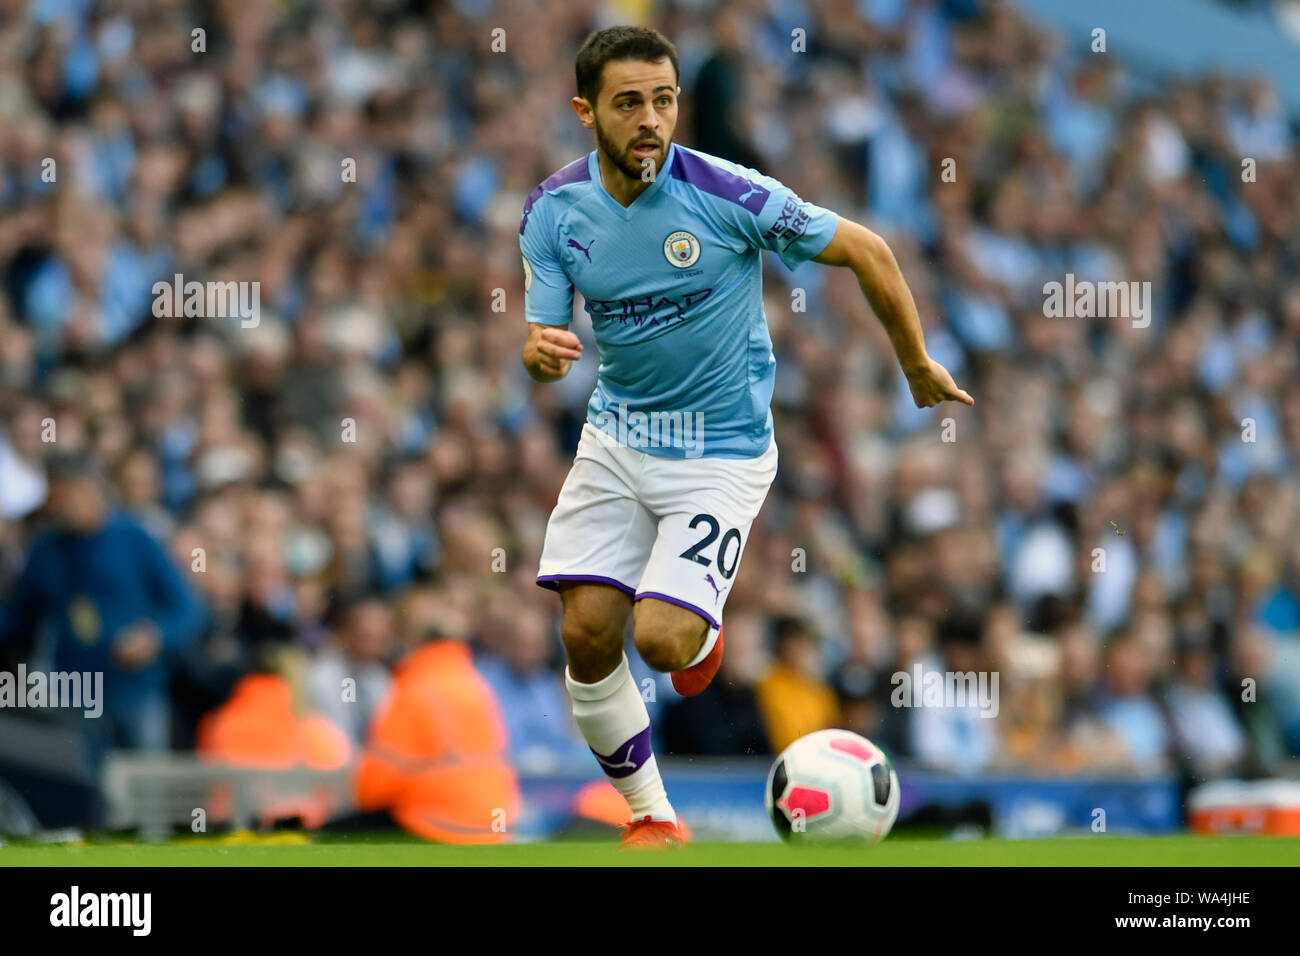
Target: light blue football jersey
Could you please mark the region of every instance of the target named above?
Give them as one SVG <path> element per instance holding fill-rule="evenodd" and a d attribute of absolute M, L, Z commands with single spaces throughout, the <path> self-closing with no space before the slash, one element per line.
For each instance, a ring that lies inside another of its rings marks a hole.
<path fill-rule="evenodd" d="M 762 302 L 761 249 L 775 252 L 790 269 L 824 251 L 838 226 L 838 214 L 805 201 L 777 180 L 721 158 L 671 143 L 663 168 L 629 207 L 623 207 L 603 188 L 595 150 L 547 178 L 527 198 L 520 227 L 527 322 L 563 326 L 572 322 L 574 288 L 581 292 L 594 329 L 600 365 L 587 419 L 615 441 L 664 458 L 754 458 L 767 450 L 772 432 L 771 401 L 776 367 Z"/>

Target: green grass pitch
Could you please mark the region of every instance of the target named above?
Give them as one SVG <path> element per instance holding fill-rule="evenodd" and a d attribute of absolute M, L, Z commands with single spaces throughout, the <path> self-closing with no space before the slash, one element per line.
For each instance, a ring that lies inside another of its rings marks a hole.
<path fill-rule="evenodd" d="M 894 837 L 872 848 L 792 847 L 776 844 L 694 843 L 681 852 L 619 853 L 611 842 L 556 842 L 489 847 L 438 846 L 398 837 L 309 839 L 295 833 L 298 843 L 279 842 L 275 836 L 240 843 L 216 838 L 160 844 L 109 842 L 50 845 L 9 844 L 0 848 L 0 866 L 258 866 L 493 866 L 889 866 L 1086 866 L 1107 867 L 1158 866 L 1300 866 L 1300 838 L 1172 836 L 1150 838 L 1093 835 L 1041 840 L 984 839 L 967 841 Z"/>

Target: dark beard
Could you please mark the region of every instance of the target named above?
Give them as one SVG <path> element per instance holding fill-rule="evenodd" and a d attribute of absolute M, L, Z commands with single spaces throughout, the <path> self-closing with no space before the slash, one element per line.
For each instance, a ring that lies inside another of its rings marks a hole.
<path fill-rule="evenodd" d="M 596 121 L 595 126 L 596 137 L 598 146 L 614 165 L 630 179 L 638 180 L 642 178 L 643 168 L 640 161 L 632 154 L 631 148 L 621 149 L 615 145 L 613 141 L 606 136 L 600 124 Z M 659 169 L 655 168 L 652 172 L 657 175 Z M 668 147 L 665 143 L 664 150 Z"/>

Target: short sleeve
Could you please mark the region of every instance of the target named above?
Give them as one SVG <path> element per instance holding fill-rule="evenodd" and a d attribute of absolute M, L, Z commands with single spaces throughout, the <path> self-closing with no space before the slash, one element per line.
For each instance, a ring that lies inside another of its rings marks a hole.
<path fill-rule="evenodd" d="M 774 178 L 747 169 L 747 180 L 768 192 L 761 208 L 755 215 L 750 205 L 744 206 L 742 227 L 753 246 L 776 253 L 791 271 L 821 253 L 830 243 L 838 227 L 839 215 L 833 211 L 803 200 L 796 193 Z"/>
<path fill-rule="evenodd" d="M 573 314 L 573 286 L 563 269 L 554 247 L 555 232 L 545 197 L 539 193 L 531 196 L 525 208 L 520 230 L 520 246 L 524 276 L 526 322 L 550 325 L 565 326 L 571 323 Z"/>

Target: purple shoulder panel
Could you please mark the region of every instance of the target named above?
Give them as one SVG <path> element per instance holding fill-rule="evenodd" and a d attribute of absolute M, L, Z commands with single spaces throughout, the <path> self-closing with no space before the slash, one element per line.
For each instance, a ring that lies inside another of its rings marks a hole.
<path fill-rule="evenodd" d="M 770 194 L 769 190 L 710 162 L 702 156 L 677 147 L 670 176 L 688 183 L 705 192 L 738 204 L 757 216 L 761 212 Z"/>
<path fill-rule="evenodd" d="M 544 193 L 578 182 L 589 180 L 588 157 L 584 155 L 553 174 L 536 187 L 527 198 L 522 216 L 519 234 L 524 234 L 528 218 L 535 203 Z"/>

